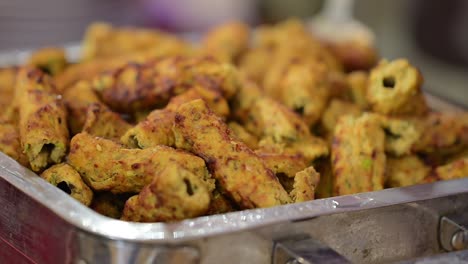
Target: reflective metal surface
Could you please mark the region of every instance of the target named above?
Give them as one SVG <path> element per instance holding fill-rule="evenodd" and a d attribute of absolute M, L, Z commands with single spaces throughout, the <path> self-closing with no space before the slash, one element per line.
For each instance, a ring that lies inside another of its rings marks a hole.
<path fill-rule="evenodd" d="M 4 51 L 0 52 L 0 67 L 24 64 L 33 51 L 29 50 L 10 50 L 8 51 Z M 63 45 L 67 56 L 67 60 L 73 62 L 78 61 L 80 54 L 80 46 L 78 43 L 76 43 Z"/>
<path fill-rule="evenodd" d="M 103 216 L 82 205 L 63 192 L 48 183 L 4 154 L 0 152 L 0 176 L 6 181 L 40 204 L 49 209 L 68 223 L 78 228 L 97 235 L 105 236 L 110 238 L 146 242 L 161 242 L 170 243 L 184 241 L 205 236 L 209 236 L 259 227 L 272 224 L 311 218 L 322 215 L 361 210 L 430 199 L 468 192 L 468 179 L 438 182 L 431 184 L 419 185 L 402 188 L 390 189 L 374 192 L 316 200 L 303 203 L 293 204 L 263 209 L 247 210 L 219 215 L 215 215 L 186 220 L 174 223 L 134 223 L 111 219 Z"/>
<path fill-rule="evenodd" d="M 468 249 L 468 213 L 463 214 L 457 214 L 454 216 L 445 216 L 441 218 L 440 225 L 440 241 L 441 245 L 445 250 L 450 251 Z"/>
<path fill-rule="evenodd" d="M 467 264 L 468 262 L 468 250 L 464 250 L 466 251 L 461 251 L 442 254 L 434 256 L 405 261 L 399 262 L 397 263 L 400 264 Z"/>
<path fill-rule="evenodd" d="M 273 250 L 272 263 L 275 264 L 318 264 L 322 263 L 335 264 L 347 264 L 351 263 L 344 257 L 328 246 L 315 239 L 305 236 L 307 237 L 294 237 L 275 241 Z"/>
<path fill-rule="evenodd" d="M 131 223 L 107 218 L 92 211 L 4 155 L 0 153 L 0 201 L 4 208 L 0 212 L 0 237 L 23 255 L 37 263 L 64 263 L 74 260 L 82 260 L 89 263 L 154 263 L 150 259 L 165 259 L 166 263 L 173 263 L 168 260 L 174 258 L 194 263 L 217 263 L 222 260 L 226 263 L 238 263 L 239 259 L 252 263 L 269 263 L 272 255 L 273 243 L 276 239 L 298 235 L 306 235 L 317 239 L 351 261 L 361 263 L 373 263 L 383 261 L 394 261 L 440 253 L 438 225 L 441 217 L 468 211 L 468 180 L 449 181 L 436 183 L 312 201 L 303 203 L 264 209 L 249 210 L 220 215 L 207 216 L 175 223 Z"/>

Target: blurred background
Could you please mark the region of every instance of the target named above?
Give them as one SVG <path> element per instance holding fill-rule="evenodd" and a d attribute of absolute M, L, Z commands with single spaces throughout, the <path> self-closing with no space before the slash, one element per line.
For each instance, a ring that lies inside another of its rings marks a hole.
<path fill-rule="evenodd" d="M 292 16 L 308 18 L 318 13 L 323 5 L 322 0 L 215 0 L 180 0 L 176 1 L 166 0 L 43 0 L 39 1 L 23 0 L 0 0 L 0 50 L 25 49 L 76 42 L 80 40 L 88 24 L 97 20 L 111 22 L 117 25 L 130 25 L 161 28 L 173 32 L 202 32 L 216 24 L 228 20 L 239 19 L 254 25 L 265 23 L 273 23 Z M 371 28 L 376 35 L 376 46 L 381 56 L 390 59 L 405 57 L 421 69 L 425 78 L 425 89 L 437 95 L 468 107 L 468 1 L 460 0 L 443 1 L 439 0 L 395 0 L 391 1 L 357 0 L 354 6 L 354 14 L 356 18 Z"/>

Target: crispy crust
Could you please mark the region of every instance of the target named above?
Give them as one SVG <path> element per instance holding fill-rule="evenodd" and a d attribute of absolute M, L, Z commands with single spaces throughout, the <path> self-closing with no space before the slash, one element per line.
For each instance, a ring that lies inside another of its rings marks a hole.
<path fill-rule="evenodd" d="M 254 47 L 245 52 L 240 59 L 239 64 L 239 68 L 242 73 L 250 79 L 257 83 L 261 83 L 265 76 L 268 70 L 269 65 L 270 66 L 274 59 L 273 55 L 271 50 L 266 49 L 262 48 Z"/>
<path fill-rule="evenodd" d="M 160 222 L 175 221 L 199 216 L 204 214 L 208 211 L 210 204 L 210 192 L 203 181 L 194 173 L 175 163 L 171 163 L 160 170 L 153 178 L 150 184 L 144 187 L 138 195 L 132 197 L 126 202 L 121 219 L 123 220 L 139 222 Z"/>
<path fill-rule="evenodd" d="M 344 115 L 350 115 L 356 117 L 358 117 L 362 112 L 359 106 L 355 104 L 341 100 L 337 99 L 333 99 L 328 106 L 324 112 L 321 118 L 321 123 L 324 129 L 329 133 L 333 133 L 336 124 L 339 118 Z"/>
<path fill-rule="evenodd" d="M 369 77 L 367 72 L 361 71 L 350 72 L 346 77 L 350 92 L 351 97 L 353 102 L 361 107 L 361 109 L 367 109 L 369 108 L 369 104 L 366 97 L 367 92 L 368 80 Z"/>
<path fill-rule="evenodd" d="M 336 195 L 342 195 L 383 189 L 385 165 L 386 159 L 384 151 L 384 133 L 379 123 L 378 117 L 371 114 L 365 114 L 358 118 L 354 118 L 350 116 L 345 116 L 339 119 L 335 129 L 332 147 L 332 167 L 334 175 L 334 191 Z"/>
<path fill-rule="evenodd" d="M 233 113 L 234 118 L 242 123 L 248 122 L 248 116 L 251 109 L 255 104 L 257 100 L 264 96 L 262 91 L 258 85 L 254 82 L 243 75 L 241 75 L 241 84 L 238 91 L 232 99 L 230 103 L 232 107 Z"/>
<path fill-rule="evenodd" d="M 109 192 L 95 192 L 92 203 L 91 202 L 90 208 L 99 213 L 108 217 L 116 219 L 121 219 L 123 209 L 125 205 L 126 200 L 128 200 L 128 194 L 123 194 L 119 195 L 113 194 Z"/>
<path fill-rule="evenodd" d="M 195 85 L 200 85 L 209 89 L 213 89 L 218 91 L 227 98 L 231 97 L 237 91 L 239 83 L 236 70 L 232 65 L 224 63 L 220 63 L 213 59 L 208 57 L 200 58 L 191 58 L 178 56 L 152 60 L 145 63 L 130 63 L 121 67 L 114 71 L 104 73 L 95 78 L 93 82 L 93 87 L 100 95 L 103 101 L 113 109 L 119 112 L 132 113 L 130 112 L 152 109 L 165 105 L 170 98 L 183 92 Z"/>
<path fill-rule="evenodd" d="M 325 198 L 332 197 L 333 195 L 333 174 L 331 166 L 331 163 L 329 158 L 325 158 L 316 161 L 313 166 L 317 171 L 320 175 L 320 180 L 316 188 L 315 193 L 317 198 Z"/>
<path fill-rule="evenodd" d="M 144 120 L 140 122 L 134 127 L 128 130 L 120 140 L 129 147 L 138 148 L 146 148 L 159 145 L 174 146 L 174 136 L 172 131 L 172 127 L 174 122 L 175 110 L 182 104 L 195 99 L 203 99 L 213 111 L 224 118 L 228 116 L 229 112 L 229 107 L 227 101 L 216 91 L 204 88 L 200 86 L 196 86 L 179 95 L 172 98 L 166 108 L 160 110 L 158 109 L 151 112 Z"/>
<path fill-rule="evenodd" d="M 14 67 L 8 67 L 6 68 L 0 68 L 0 105 L 1 109 L 5 109 L 10 106 L 11 103 L 14 97 L 15 83 L 16 76 L 18 68 Z"/>
<path fill-rule="evenodd" d="M 278 82 L 278 86 L 268 93 L 273 96 L 290 109 L 294 111 L 302 117 L 308 126 L 315 124 L 320 118 L 328 102 L 331 91 L 327 76 L 328 74 L 325 65 L 316 63 L 309 63 L 295 60 L 286 66 L 280 69 L 282 73 L 281 78 Z"/>
<path fill-rule="evenodd" d="M 237 209 L 232 201 L 229 200 L 227 196 L 222 193 L 217 189 L 215 189 L 212 194 L 211 203 L 210 201 L 210 206 L 206 214 L 206 215 L 221 214 L 234 211 Z"/>
<path fill-rule="evenodd" d="M 64 49 L 62 48 L 58 48 L 48 47 L 50 48 L 45 48 L 35 51 L 29 58 L 27 64 L 40 69 L 45 72 L 53 76 L 55 76 L 60 73 L 63 72 L 67 65 L 67 62 Z"/>
<path fill-rule="evenodd" d="M 120 141 L 127 146 L 133 148 L 139 148 L 143 149 L 160 145 L 173 146 L 176 144 L 172 130 L 175 114 L 174 112 L 166 109 L 154 110 L 142 121 L 132 128 L 126 131 Z"/>
<path fill-rule="evenodd" d="M 83 49 L 83 60 L 88 61 L 94 59 L 99 59 L 132 54 L 137 52 L 144 53 L 154 53 L 154 55 L 174 55 L 189 52 L 190 48 L 188 44 L 173 35 L 171 35 L 155 30 L 127 27 L 114 27 L 108 23 L 98 22 L 92 24 L 88 27 L 84 37 L 82 45 Z"/>
<path fill-rule="evenodd" d="M 246 124 L 246 128 L 255 135 L 262 139 L 259 143 L 259 148 L 268 149 L 273 149 L 279 153 L 299 154 L 306 158 L 309 163 L 317 158 L 328 154 L 328 147 L 325 141 L 312 135 L 303 120 L 297 115 L 286 107 L 272 99 L 264 97 L 261 97 L 255 101 L 248 116 L 248 121 Z"/>
<path fill-rule="evenodd" d="M 81 132 L 81 131 L 86 120 L 86 116 L 88 109 L 89 105 L 101 102 L 97 96 L 92 88 L 90 83 L 86 81 L 80 81 L 73 86 L 62 93 L 66 106 L 68 110 L 68 124 L 70 131 L 71 136 Z"/>
<path fill-rule="evenodd" d="M 346 71 L 364 70 L 368 70 L 374 66 L 377 62 L 378 58 L 377 53 L 374 47 L 370 43 L 366 43 L 361 41 L 348 41 L 346 42 L 329 43 L 328 47 L 329 46 L 333 54 L 342 62 L 344 67 Z"/>
<path fill-rule="evenodd" d="M 119 141 L 126 131 L 130 129 L 131 125 L 124 120 L 122 118 L 120 115 L 112 111 L 104 105 L 100 103 L 95 103 L 88 106 L 85 123 L 82 131 L 95 136 L 113 140 L 115 141 Z"/>
<path fill-rule="evenodd" d="M 421 136 L 418 141 L 413 144 L 412 150 L 416 152 L 430 153 L 439 152 L 448 153 L 455 152 L 468 146 L 468 113 L 434 113 L 429 114 L 428 116 L 422 119 L 413 119 L 412 121 L 421 133 Z"/>
<path fill-rule="evenodd" d="M 415 68 L 405 59 L 400 59 L 389 62 L 385 61 L 381 61 L 378 66 L 372 69 L 369 78 L 367 93 L 367 99 L 375 112 L 387 115 L 420 115 L 425 114 L 428 110 L 424 97 L 421 91 L 421 87 L 423 80 L 419 71 Z"/>
<path fill-rule="evenodd" d="M 262 148 L 255 151 L 255 152 L 263 161 L 266 167 L 273 171 L 276 174 L 282 174 L 288 177 L 294 177 L 296 173 L 306 168 L 307 166 L 307 160 L 301 154 L 287 153 L 282 153 L 276 150 Z"/>
<path fill-rule="evenodd" d="M 62 163 L 53 166 L 46 170 L 40 176 L 51 184 L 61 189 L 80 202 L 87 206 L 91 204 L 93 197 L 93 193 L 89 187 L 85 184 L 80 175 L 80 174 L 69 165 L 64 163 Z"/>
<path fill-rule="evenodd" d="M 294 182 L 292 191 L 290 193 L 291 198 L 295 203 L 308 201 L 314 199 L 316 186 L 318 185 L 320 178 L 320 174 L 316 172 L 314 168 L 311 166 L 297 173 L 294 177 Z"/>
<path fill-rule="evenodd" d="M 287 203 L 291 202 L 290 198 L 273 173 L 273 172 L 266 168 L 261 159 L 256 155 L 243 143 L 233 139 L 226 125 L 208 109 L 205 103 L 201 100 L 195 100 L 181 106 L 176 113 L 174 129 L 177 147 L 188 150 L 202 157 L 207 163 L 209 169 L 225 193 L 242 208 L 268 207 Z"/>
<path fill-rule="evenodd" d="M 465 157 L 451 162 L 445 165 L 437 167 L 435 170 L 434 176 L 438 179 L 445 180 L 449 180 L 463 178 L 468 177 L 468 157 Z"/>
<path fill-rule="evenodd" d="M 213 55 L 220 60 L 233 63 L 248 47 L 250 29 L 246 24 L 238 22 L 229 22 L 216 27 L 207 32 L 202 41 L 202 46 L 203 52 L 208 54 Z"/>
<path fill-rule="evenodd" d="M 204 161 L 200 158 L 183 151 L 173 149 L 169 147 L 161 146 L 145 149 L 126 149 L 113 141 L 95 137 L 85 133 L 80 133 L 72 138 L 70 153 L 68 157 L 69 164 L 73 166 L 82 176 L 84 180 L 93 190 L 100 191 L 109 191 L 115 193 L 140 192 L 143 187 L 151 182 L 160 169 L 171 163 L 177 163 L 184 167 L 206 181 L 211 191 L 214 187 L 206 168 Z M 88 158 L 93 156 L 93 160 Z"/>
<path fill-rule="evenodd" d="M 68 143 L 68 135 L 66 110 L 63 102 L 60 97 L 56 93 L 51 79 L 38 70 L 27 67 L 20 69 L 17 79 L 15 101 L 19 107 L 19 129 L 22 148 L 28 157 L 32 170 L 36 171 L 40 171 L 44 169 L 50 164 L 60 163 L 66 154 Z"/>
<path fill-rule="evenodd" d="M 418 184 L 424 182 L 424 180 L 429 174 L 431 170 L 430 167 L 426 166 L 423 162 L 418 156 L 414 155 L 409 155 L 398 158 L 393 158 L 389 157 L 387 160 L 387 164 L 385 174 L 386 174 L 387 182 L 386 184 L 390 187 L 400 187 Z"/>
<path fill-rule="evenodd" d="M 399 118 L 395 118 L 384 116 L 380 116 L 381 125 L 384 130 L 385 134 L 385 151 L 395 156 L 407 155 L 412 153 L 412 146 L 418 142 L 421 138 L 421 132 L 415 124 L 409 120 Z"/>
<path fill-rule="evenodd" d="M 236 137 L 236 139 L 245 143 L 249 148 L 253 150 L 257 148 L 258 146 L 258 139 L 252 134 L 247 131 L 243 126 L 236 122 L 230 122 L 229 121 L 228 126 L 232 133 L 232 136 Z"/>
<path fill-rule="evenodd" d="M 28 168 L 29 164 L 28 157 L 24 154 L 21 147 L 18 128 L 15 125 L 7 123 L 0 123 L 0 150 L 7 155 L 14 159 L 22 165 Z"/>

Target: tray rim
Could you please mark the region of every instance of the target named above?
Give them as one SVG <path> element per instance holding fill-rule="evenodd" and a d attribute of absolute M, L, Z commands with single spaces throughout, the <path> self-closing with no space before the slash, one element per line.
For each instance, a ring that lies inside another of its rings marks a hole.
<path fill-rule="evenodd" d="M 83 231 L 108 239 L 147 243 L 176 243 L 263 227 L 270 225 L 313 218 L 326 215 L 377 208 L 438 198 L 464 193 L 468 193 L 468 178 L 430 183 L 405 187 L 384 189 L 380 191 L 371 192 L 313 200 L 307 202 L 278 206 L 269 208 L 253 209 L 221 214 L 206 216 L 169 223 L 142 223 L 130 222 L 109 218 L 98 213 L 80 203 L 62 191 L 56 188 L 0 151 L 0 177 L 34 200 L 47 208 L 71 225 Z"/>

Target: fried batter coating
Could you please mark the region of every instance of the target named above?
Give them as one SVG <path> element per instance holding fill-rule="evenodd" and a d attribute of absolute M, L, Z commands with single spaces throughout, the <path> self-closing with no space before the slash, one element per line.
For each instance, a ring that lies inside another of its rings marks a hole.
<path fill-rule="evenodd" d="M 152 64 L 148 63 L 144 64 L 134 63 L 129 63 L 112 71 L 106 72 L 95 77 L 93 81 L 93 88 L 100 96 L 104 103 L 116 111 L 124 113 L 130 113 L 136 111 L 148 110 L 164 106 L 172 96 L 176 95 L 176 81 L 166 76 L 162 77 L 157 68 L 157 63 Z"/>
<path fill-rule="evenodd" d="M 307 166 L 307 161 L 301 154 L 289 153 L 278 153 L 279 151 L 268 149 L 261 148 L 255 151 L 255 152 L 263 161 L 266 167 L 271 170 L 276 174 L 280 174 L 284 175 L 288 177 L 295 177 L 296 173 L 306 168 Z"/>
<path fill-rule="evenodd" d="M 19 71 L 17 79 L 15 99 L 19 108 L 19 129 L 22 148 L 28 157 L 31 167 L 33 171 L 40 171 L 45 168 L 50 164 L 60 163 L 66 154 L 68 143 L 68 132 L 67 125 L 66 110 L 61 97 L 56 94 L 51 78 L 39 70 L 25 67 Z"/>
<path fill-rule="evenodd" d="M 275 142 L 296 142 L 311 135 L 306 124 L 302 121 L 300 117 L 280 103 L 270 98 L 263 97 L 258 99 L 257 99 L 252 107 L 248 119 L 250 122 L 246 123 L 246 128 L 260 138 L 271 138 Z"/>
<path fill-rule="evenodd" d="M 74 135 L 82 131 L 86 118 L 88 107 L 92 104 L 99 103 L 100 101 L 88 81 L 80 81 L 70 88 L 66 90 L 62 94 L 67 107 L 69 116 L 68 121 L 68 125 L 70 130 L 70 134 Z"/>
<path fill-rule="evenodd" d="M 267 26 L 259 27 L 255 32 L 253 42 L 253 46 L 241 59 L 239 65 L 240 70 L 256 82 L 263 84 L 269 96 L 275 96 L 270 92 L 276 89 L 280 81 L 284 82 L 283 94 L 288 93 L 284 89 L 288 88 L 288 83 L 304 87 L 310 86 L 313 82 L 322 78 L 327 79 L 328 72 L 341 71 L 341 66 L 339 62 L 326 47 L 321 44 L 300 21 L 293 19 L 272 26 Z M 311 100 L 317 100 L 317 96 L 312 92 L 312 99 L 309 98 L 310 95 L 308 90 L 302 91 L 296 86 L 298 92 L 301 92 L 297 96 L 292 92 L 288 94 L 290 104 L 304 104 L 300 100 L 304 98 Z M 294 67 L 289 70 L 290 64 L 298 64 L 298 63 L 308 65 L 322 65 L 328 71 L 324 76 L 315 71 L 317 67 L 313 67 L 307 66 L 308 70 L 301 70 Z M 302 75 L 306 72 L 304 81 L 295 77 Z M 314 77 L 307 77 L 312 73 Z M 277 98 L 282 99 L 279 95 Z M 285 102 L 288 106 L 292 107 Z"/>
<path fill-rule="evenodd" d="M 346 115 L 350 115 L 354 117 L 359 117 L 362 112 L 359 106 L 355 104 L 341 100 L 337 99 L 333 99 L 328 106 L 324 112 L 321 118 L 321 123 L 322 125 L 328 133 L 333 133 L 335 126 L 337 122 L 340 117 Z"/>
<path fill-rule="evenodd" d="M 324 46 L 314 37 L 302 22 L 296 19 L 290 19 L 272 26 L 262 26 L 257 29 L 254 36 L 253 43 L 256 46 L 273 50 L 278 53 L 293 51 L 298 52 L 295 54 L 304 54 L 312 52 L 328 52 Z"/>
<path fill-rule="evenodd" d="M 98 22 L 90 25 L 85 34 L 82 45 L 83 49 L 83 60 L 87 60 L 99 58 L 105 58 L 147 51 L 158 52 L 162 55 L 177 54 L 188 49 L 188 44 L 173 35 L 168 34 L 155 30 L 127 27 L 122 27 L 118 28 L 106 23 Z"/>
<path fill-rule="evenodd" d="M 445 180 L 449 180 L 463 178 L 468 177 L 468 157 L 464 157 L 464 158 L 459 159 L 445 165 L 437 167 L 435 170 L 435 174 L 438 179 Z"/>
<path fill-rule="evenodd" d="M 65 52 L 63 48 L 58 48 L 48 47 L 50 48 L 45 48 L 35 51 L 29 58 L 27 64 L 40 69 L 44 72 L 53 76 L 55 76 L 60 73 L 63 72 L 67 65 L 67 62 Z"/>
<path fill-rule="evenodd" d="M 319 138 L 312 136 L 307 126 L 300 117 L 290 110 L 273 99 L 263 97 L 256 100 L 252 107 L 246 124 L 246 128 L 257 136 L 262 139 L 259 144 L 261 148 L 272 148 L 281 153 L 294 153 L 303 155 L 309 162 L 317 158 L 328 154 L 328 148 L 326 142 Z"/>
<path fill-rule="evenodd" d="M 206 102 L 208 106 L 213 112 L 219 116 L 224 119 L 228 117 L 230 113 L 229 105 L 226 99 L 222 95 L 219 91 L 201 86 L 200 85 L 196 85 L 191 88 L 185 92 L 179 95 L 172 98 L 171 99 L 165 108 L 171 111 L 175 111 L 181 105 L 196 99 L 202 99 Z"/>
<path fill-rule="evenodd" d="M 468 113 L 439 113 L 433 112 L 423 119 L 413 120 L 414 123 L 422 133 L 420 138 L 412 147 L 413 151 L 426 153 L 443 152 L 444 154 L 456 151 L 465 147 L 468 146 Z"/>
<path fill-rule="evenodd" d="M 215 189 L 212 194 L 211 203 L 210 201 L 210 206 L 206 214 L 206 215 L 221 214 L 229 212 L 235 211 L 236 209 L 231 201 L 223 194 L 217 189 Z"/>
<path fill-rule="evenodd" d="M 175 111 L 182 104 L 195 99 L 203 99 L 215 113 L 225 118 L 229 113 L 229 107 L 227 101 L 216 91 L 204 88 L 200 86 L 196 86 L 179 95 L 172 98 L 166 108 L 160 110 L 158 109 L 153 111 L 147 116 L 145 120 L 139 123 L 134 127 L 128 130 L 123 136 L 121 140 L 123 143 L 130 147 L 137 148 L 146 148 L 159 145 L 174 146 L 174 136 L 172 130 L 174 121 Z"/>
<path fill-rule="evenodd" d="M 5 123 L 0 122 L 0 151 L 4 153 L 12 158 L 22 165 L 28 168 L 29 162 L 28 157 L 23 153 L 20 142 L 19 133 L 18 129 L 17 129 L 16 125 Z"/>
<path fill-rule="evenodd" d="M 318 160 L 314 162 L 314 167 L 320 175 L 320 180 L 317 186 L 315 191 L 316 197 L 321 198 L 325 198 L 332 197 L 333 195 L 333 174 L 330 160 L 327 156 L 327 158 L 323 158 Z"/>
<path fill-rule="evenodd" d="M 421 132 L 415 124 L 408 120 L 383 116 L 380 115 L 381 125 L 384 130 L 385 134 L 385 151 L 392 154 L 396 156 L 408 155 L 412 152 L 411 148 L 415 143 L 419 141 L 421 136 Z"/>
<path fill-rule="evenodd" d="M 315 189 L 320 179 L 320 175 L 315 171 L 315 169 L 311 166 L 297 173 L 294 177 L 294 182 L 292 192 L 291 190 L 290 195 L 295 203 L 308 201 L 314 199 L 315 193 Z"/>
<path fill-rule="evenodd" d="M 265 84 L 265 89 L 271 88 L 266 93 L 274 97 L 301 116 L 309 126 L 313 125 L 319 119 L 327 104 L 330 93 L 330 89 L 327 78 L 328 74 L 325 66 L 317 63 L 305 63 L 300 61 L 291 63 L 285 67 L 280 67 L 281 75 L 278 74 L 281 79 L 277 80 L 273 79 L 274 84 Z M 266 82 L 270 79 L 266 78 Z"/>
<path fill-rule="evenodd" d="M 122 215 L 123 209 L 125 205 L 126 200 L 128 200 L 128 194 L 122 194 L 118 195 L 107 192 L 96 192 L 94 195 L 93 200 L 90 206 L 90 208 L 99 213 L 105 216 L 116 219 L 120 219 Z"/>
<path fill-rule="evenodd" d="M 170 146 L 174 146 L 175 142 L 174 136 L 172 130 L 175 113 L 166 109 L 158 109 L 151 112 L 146 118 L 146 119 L 136 125 L 125 132 L 120 141 L 127 146 L 133 148 L 139 148 L 143 149 L 160 145 Z"/>
<path fill-rule="evenodd" d="M 74 86 L 78 82 L 82 81 L 82 82 L 91 80 L 95 76 L 106 69 L 110 68 L 105 61 L 90 61 L 88 62 L 73 64 L 68 67 L 62 72 L 56 76 L 53 77 L 57 86 L 57 90 L 62 93 L 70 87 Z"/>
<path fill-rule="evenodd" d="M 86 116 L 86 120 L 83 128 L 83 132 L 87 132 L 88 134 L 116 141 L 119 141 L 122 136 L 131 128 L 131 125 L 124 120 L 122 118 L 119 114 L 113 112 L 104 105 L 100 103 L 92 103 L 88 108 Z"/>
<path fill-rule="evenodd" d="M 274 52 L 275 60 L 282 57 L 287 57 L 292 54 L 297 57 L 301 58 L 305 58 L 310 61 L 321 62 L 325 64 L 330 71 L 342 71 L 342 66 L 338 59 L 333 55 L 331 51 L 314 36 L 313 36 L 304 23 L 296 19 L 290 19 L 276 25 L 258 28 L 254 37 L 254 46 L 259 46 Z"/>
<path fill-rule="evenodd" d="M 328 97 L 331 99 L 338 99 L 346 101 L 351 101 L 352 103 L 352 98 L 349 91 L 350 89 L 347 78 L 347 76 L 345 73 L 336 71 L 329 71 L 327 75 L 327 82 L 330 96 Z"/>
<path fill-rule="evenodd" d="M 202 100 L 194 100 L 194 101 L 184 104 L 177 110 L 175 119 L 174 130 L 177 147 L 188 150 L 202 157 L 207 163 L 210 170 L 222 189 L 242 208 L 270 207 L 276 205 L 285 204 L 292 201 L 271 170 L 267 169 L 260 158 L 251 151 L 244 143 L 236 141 L 230 136 L 230 132 L 226 124 L 210 110 Z"/>
<path fill-rule="evenodd" d="M 241 84 L 238 91 L 231 101 L 232 108 L 233 112 L 233 116 L 238 120 L 242 121 L 242 123 L 247 122 L 249 113 L 252 107 L 259 98 L 264 97 L 263 93 L 259 87 L 251 80 L 246 77 L 245 75 L 241 74 L 241 79 L 240 77 Z"/>
<path fill-rule="evenodd" d="M 311 137 L 297 142 L 287 143 L 281 143 L 275 142 L 270 138 L 266 138 L 259 141 L 259 147 L 255 152 L 262 153 L 273 153 L 277 155 L 282 155 L 294 157 L 299 156 L 303 158 L 307 164 L 311 164 L 315 160 L 319 158 L 327 156 L 329 152 L 328 146 L 326 142 L 322 139 L 317 137 L 311 136 Z"/>
<path fill-rule="evenodd" d="M 143 64 L 139 63 L 131 63 L 110 72 L 104 73 L 94 79 L 93 84 L 94 88 L 101 96 L 102 100 L 114 110 L 127 113 L 144 110 L 157 108 L 159 106 L 165 105 L 172 96 L 177 95 L 185 91 L 189 88 L 197 84 L 206 88 L 218 90 L 224 97 L 229 98 L 237 91 L 239 84 L 236 70 L 232 65 L 225 63 L 220 63 L 211 58 L 167 57 L 168 58 L 157 59 Z"/>
<path fill-rule="evenodd" d="M 332 166 L 334 177 L 334 191 L 336 195 L 343 195 L 370 191 L 383 190 L 385 165 L 386 157 L 384 151 L 385 136 L 380 124 L 378 117 L 372 114 L 365 114 L 358 118 L 350 116 L 344 116 L 340 118 L 335 128 L 332 149 Z"/>
<path fill-rule="evenodd" d="M 2 109 L 6 109 L 11 103 L 14 97 L 14 93 L 15 81 L 17 72 L 17 68 L 15 67 L 10 67 L 6 68 L 0 68 L 0 108 Z"/>
<path fill-rule="evenodd" d="M 144 187 L 138 195 L 132 197 L 126 202 L 121 219 L 124 220 L 138 222 L 162 222 L 175 221 L 200 216 L 206 213 L 210 206 L 210 192 L 205 184 L 197 175 L 183 167 L 175 163 L 169 163 L 165 167 L 160 169 L 153 178 L 150 184 Z"/>
<path fill-rule="evenodd" d="M 386 170 L 385 173 L 387 178 L 386 183 L 389 187 L 400 187 L 413 185 L 417 184 L 422 183 L 429 174 L 431 170 L 418 156 L 414 155 L 409 155 L 396 158 L 387 158 Z"/>
<path fill-rule="evenodd" d="M 375 112 L 387 115 L 421 115 L 427 112 L 427 108 L 424 97 L 421 90 L 421 85 L 423 80 L 421 75 L 418 70 L 411 65 L 406 59 L 399 59 L 389 62 L 384 60 L 379 63 L 376 67 L 372 69 L 370 74 L 366 97 L 372 108 Z"/>
<path fill-rule="evenodd" d="M 133 122 L 138 123 L 139 123 L 145 120 L 151 112 L 152 111 L 146 110 L 144 111 L 139 111 L 132 113 L 131 117 Z"/>
<path fill-rule="evenodd" d="M 246 130 L 243 126 L 236 122 L 229 122 L 228 125 L 229 128 L 235 137 L 240 141 L 244 142 L 249 148 L 253 150 L 257 148 L 258 146 L 258 139 L 253 135 Z"/>
<path fill-rule="evenodd" d="M 262 26 L 257 29 L 254 36 L 254 45 L 263 47 L 267 47 L 276 48 L 281 45 L 288 44 L 288 40 L 293 39 L 300 37 L 308 36 L 312 37 L 307 31 L 304 25 L 300 20 L 293 18 L 294 19 L 289 19 L 272 26 Z M 318 43 L 314 38 L 314 44 L 318 45 Z"/>
<path fill-rule="evenodd" d="M 352 100 L 355 104 L 359 105 L 361 109 L 367 109 L 369 108 L 369 104 L 366 98 L 368 82 L 368 73 L 363 71 L 356 71 L 348 74 L 346 78 L 349 87 L 350 93 Z"/>
<path fill-rule="evenodd" d="M 90 80 L 103 72 L 118 68 L 131 62 L 136 63 L 142 63 L 162 56 L 189 55 L 193 53 L 191 46 L 187 43 L 175 37 L 155 31 L 149 31 L 144 29 L 122 28 L 113 29 L 109 24 L 97 23 L 90 26 L 82 45 L 84 61 L 67 67 L 64 72 L 56 77 L 56 82 L 59 90 L 63 91 L 78 81 L 83 80 Z"/>
<path fill-rule="evenodd" d="M 65 163 L 61 163 L 53 166 L 44 171 L 41 175 L 41 177 L 50 183 L 68 194 L 80 202 L 87 206 L 91 204 L 93 197 L 93 193 L 89 187 L 84 183 L 79 173 L 69 165 Z"/>
<path fill-rule="evenodd" d="M 92 136 L 86 133 L 80 133 L 73 137 L 71 141 L 70 153 L 68 157 L 69 164 L 75 168 L 82 176 L 84 180 L 93 190 L 100 191 L 109 191 L 113 193 L 127 193 L 131 192 L 136 193 L 142 190 L 144 186 L 150 183 L 160 169 L 171 163 L 176 163 L 197 175 L 205 181 L 210 190 L 214 189 L 214 184 L 202 159 L 183 151 L 176 150 L 172 148 L 164 146 L 160 146 L 144 149 L 126 149 L 113 141 Z"/>
<path fill-rule="evenodd" d="M 254 47 L 245 52 L 240 59 L 239 63 L 239 67 L 240 71 L 244 74 L 250 79 L 257 83 L 262 83 L 263 79 L 264 79 L 265 75 L 274 59 L 272 51 L 268 49 L 264 48 Z"/>
<path fill-rule="evenodd" d="M 246 24 L 239 22 L 230 22 L 218 26 L 206 33 L 202 41 L 202 48 L 207 54 L 211 54 L 222 61 L 230 62 L 232 63 L 247 49 L 249 38 L 249 28 Z"/>
<path fill-rule="evenodd" d="M 75 84 L 80 81 L 90 81 L 96 76 L 106 71 L 112 70 L 124 65 L 130 61 L 139 61 L 143 59 L 120 57 L 112 57 L 114 58 L 96 60 L 90 61 L 82 62 L 68 66 L 65 70 L 56 76 L 54 76 L 58 91 L 62 92 L 62 93 Z"/>
<path fill-rule="evenodd" d="M 376 64 L 378 58 L 377 53 L 375 49 L 371 44 L 360 41 L 348 41 L 344 42 L 340 41 L 342 42 L 330 43 L 328 45 L 333 54 L 341 61 L 346 71 L 368 70 Z"/>

